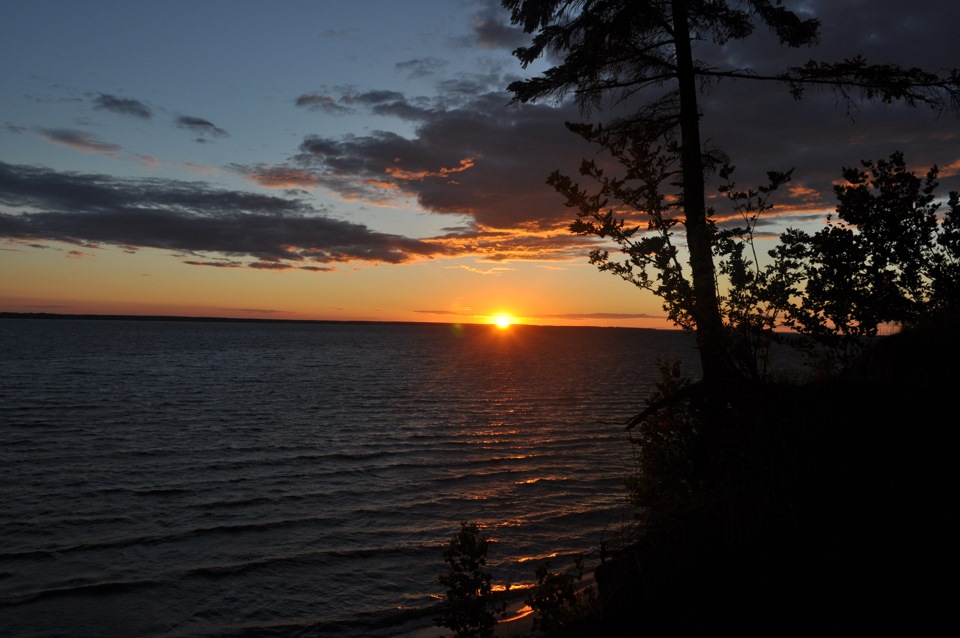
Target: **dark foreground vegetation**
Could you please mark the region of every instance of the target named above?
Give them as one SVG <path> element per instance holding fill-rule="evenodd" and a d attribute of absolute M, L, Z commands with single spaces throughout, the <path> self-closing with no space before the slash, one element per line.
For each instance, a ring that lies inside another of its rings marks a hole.
<path fill-rule="evenodd" d="M 953 571 L 953 532 L 948 522 L 955 462 L 950 432 L 957 416 L 953 367 L 960 359 L 960 317 L 941 317 L 896 335 L 880 338 L 843 373 L 823 378 L 775 380 L 737 389 L 721 413 L 709 412 L 698 393 L 684 394 L 685 381 L 676 377 L 673 366 L 663 365 L 664 378 L 652 400 L 682 396 L 639 424 L 633 434 L 638 459 L 636 473 L 625 481 L 636 518 L 615 543 L 608 544 L 595 571 L 595 587 L 583 591 L 579 574 L 537 571 L 538 585 L 526 597 L 537 613 L 532 635 L 585 636 L 667 635 L 690 630 L 729 630 L 759 634 L 822 630 L 927 632 L 940 626 L 950 609 L 950 588 L 941 580 Z M 470 564 L 476 579 L 487 584 L 465 597 L 463 586 L 451 600 L 470 601 L 437 621 L 448 628 L 452 617 L 473 619 L 472 629 L 459 624 L 457 636 L 494 636 L 492 621 L 502 608 L 490 589 L 484 560 Z M 458 552 L 451 543 L 445 553 L 453 573 L 459 569 L 451 559 Z M 483 539 L 481 530 L 467 525 L 467 537 Z"/>
<path fill-rule="evenodd" d="M 641 425 L 638 474 L 628 482 L 638 510 L 636 536 L 596 572 L 602 611 L 597 635 L 618 635 L 621 627 L 670 629 L 723 627 L 778 633 L 795 629 L 820 630 L 931 629 L 944 619 L 948 593 L 932 575 L 952 563 L 951 535 L 940 519 L 943 505 L 950 502 L 952 461 L 947 434 L 958 413 L 952 397 L 953 375 L 950 371 L 960 355 L 957 318 L 882 339 L 844 374 L 804 383 L 771 382 L 742 389 L 729 397 L 728 410 L 708 415 L 697 398 L 681 401 Z"/>

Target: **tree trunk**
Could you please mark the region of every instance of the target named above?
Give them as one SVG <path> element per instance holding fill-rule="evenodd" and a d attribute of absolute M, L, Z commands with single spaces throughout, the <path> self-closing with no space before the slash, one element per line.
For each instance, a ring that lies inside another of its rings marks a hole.
<path fill-rule="evenodd" d="M 719 308 L 710 234 L 706 214 L 703 159 L 702 161 L 696 83 L 685 0 L 672 0 L 673 23 L 680 101 L 681 153 L 683 179 L 683 202 L 686 232 L 694 294 L 693 317 L 696 324 L 696 336 L 705 383 L 711 384 L 736 374 L 731 364 Z"/>

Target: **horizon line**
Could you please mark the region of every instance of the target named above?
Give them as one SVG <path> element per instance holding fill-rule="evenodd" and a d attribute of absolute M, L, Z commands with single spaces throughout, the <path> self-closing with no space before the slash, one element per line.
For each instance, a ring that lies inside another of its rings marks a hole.
<path fill-rule="evenodd" d="M 143 321 L 200 322 L 244 323 L 359 324 L 382 325 L 387 324 L 410 325 L 445 325 L 496 326 L 494 324 L 471 321 L 426 321 L 359 319 L 306 319 L 214 316 L 113 314 L 93 313 L 67 313 L 0 311 L 0 319 L 82 320 L 118 320 Z M 565 325 L 539 324 L 518 322 L 512 324 L 511 328 L 526 326 L 541 328 L 615 329 L 626 330 L 645 330 L 674 331 L 681 330 L 676 328 L 659 328 L 619 326 Z"/>

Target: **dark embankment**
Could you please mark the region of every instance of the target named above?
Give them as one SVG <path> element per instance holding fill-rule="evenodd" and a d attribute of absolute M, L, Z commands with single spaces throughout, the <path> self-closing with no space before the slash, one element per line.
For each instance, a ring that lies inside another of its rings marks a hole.
<path fill-rule="evenodd" d="M 697 437 L 690 456 L 699 480 L 689 501 L 668 515 L 651 515 L 639 540 L 600 566 L 596 573 L 604 613 L 595 635 L 623 635 L 622 626 L 659 634 L 680 629 L 731 629 L 770 633 L 803 629 L 923 631 L 937 626 L 949 608 L 943 578 L 952 575 L 952 502 L 953 432 L 957 420 L 955 367 L 960 360 L 957 320 L 935 326 L 882 339 L 843 375 L 826 383 L 746 386 L 731 396 L 727 415 Z"/>

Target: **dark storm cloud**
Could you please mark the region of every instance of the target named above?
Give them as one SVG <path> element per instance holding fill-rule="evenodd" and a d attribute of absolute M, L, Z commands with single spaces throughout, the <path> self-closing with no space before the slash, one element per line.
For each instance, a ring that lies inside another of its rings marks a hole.
<path fill-rule="evenodd" d="M 114 153 L 123 149 L 120 146 L 100 141 L 90 134 L 85 132 L 71 129 L 43 129 L 39 132 L 43 137 L 53 142 L 79 151 L 93 153 Z"/>
<path fill-rule="evenodd" d="M 120 114 L 132 116 L 144 119 L 150 119 L 153 114 L 152 110 L 145 104 L 138 100 L 126 98 L 121 98 L 108 94 L 101 93 L 93 100 L 94 108 L 100 110 L 105 110 Z"/>
<path fill-rule="evenodd" d="M 202 136 L 207 135 L 214 137 L 222 137 L 228 135 L 227 131 L 216 126 L 211 121 L 196 117 L 181 115 L 176 117 L 175 122 L 178 127 L 191 131 Z"/>
<path fill-rule="evenodd" d="M 152 179 L 122 179 L 96 174 L 69 173 L 28 166 L 0 163 L 0 204 L 17 211 L 0 213 L 0 237 L 26 242 L 59 241 L 82 245 L 112 244 L 117 246 L 166 249 L 191 254 L 213 253 L 254 258 L 256 263 L 287 263 L 305 266 L 353 261 L 398 263 L 442 253 L 443 247 L 412 239 L 375 232 L 363 225 L 331 219 L 301 201 L 238 191 L 214 189 L 202 183 Z"/>

